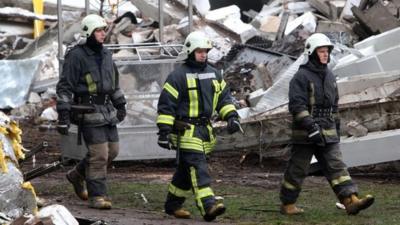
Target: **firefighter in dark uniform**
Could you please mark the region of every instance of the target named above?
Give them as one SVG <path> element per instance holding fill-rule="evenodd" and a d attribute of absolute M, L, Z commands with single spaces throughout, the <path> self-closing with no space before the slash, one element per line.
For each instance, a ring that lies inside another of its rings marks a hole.
<path fill-rule="evenodd" d="M 315 155 L 324 174 L 337 197 L 345 207 L 348 214 L 356 214 L 360 211 L 368 207 L 373 203 L 374 199 L 370 194 L 363 198 L 359 199 L 357 195 L 358 190 L 354 182 L 351 178 L 343 161 L 339 147 L 340 135 L 340 121 L 338 115 L 338 91 L 336 81 L 334 76 L 327 66 L 333 46 L 328 37 L 320 33 L 315 33 L 306 40 L 305 47 L 305 51 L 306 63 L 300 66 L 298 71 L 291 80 L 289 90 L 289 111 L 293 116 L 292 139 L 293 143 L 292 154 L 285 172 L 280 194 L 281 204 L 281 213 L 290 215 L 303 213 L 302 209 L 298 208 L 294 205 L 299 195 L 303 181 L 306 178 L 312 156 Z"/>
<path fill-rule="evenodd" d="M 191 213 L 181 207 L 186 197 L 193 191 L 197 205 L 205 221 L 211 221 L 225 212 L 225 207 L 223 203 L 215 199 L 214 193 L 210 186 L 211 180 L 208 170 L 206 155 L 211 152 L 216 141 L 210 119 L 214 112 L 218 112 L 220 117 L 228 122 L 228 132 L 233 133 L 240 130 L 238 115 L 233 104 L 229 89 L 219 73 L 207 64 L 207 51 L 212 48 L 211 42 L 202 32 L 193 32 L 185 39 L 184 50 L 188 55 L 186 62 L 170 74 L 165 83 L 159 99 L 157 124 L 159 128 L 159 136 L 158 143 L 161 147 L 169 149 L 178 149 L 177 156 L 178 165 L 169 187 L 165 207 L 165 212 L 178 218 L 190 218 Z"/>
<path fill-rule="evenodd" d="M 75 193 L 83 200 L 89 199 L 89 207 L 101 209 L 111 209 L 111 202 L 107 196 L 106 177 L 107 167 L 118 154 L 119 150 L 119 139 L 116 124 L 124 119 L 126 115 L 125 105 L 126 101 L 122 91 L 119 87 L 119 73 L 112 59 L 111 52 L 103 46 L 105 35 L 106 21 L 102 17 L 93 14 L 85 17 L 82 21 L 81 26 L 83 34 L 87 39 L 85 44 L 75 46 L 66 54 L 62 72 L 57 87 L 57 109 L 59 116 L 58 132 L 67 136 L 70 123 L 78 124 L 88 150 L 86 157 L 67 173 L 67 178 L 73 185 Z"/>

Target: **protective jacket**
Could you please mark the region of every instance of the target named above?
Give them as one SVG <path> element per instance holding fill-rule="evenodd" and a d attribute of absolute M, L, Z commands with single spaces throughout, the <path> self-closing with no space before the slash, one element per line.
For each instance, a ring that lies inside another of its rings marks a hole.
<path fill-rule="evenodd" d="M 301 66 L 290 82 L 289 95 L 289 111 L 293 116 L 292 139 L 295 144 L 307 144 L 311 142 L 308 138 L 308 133 L 314 123 L 317 123 L 321 129 L 321 131 L 326 143 L 339 143 L 340 125 L 338 114 L 338 99 L 339 99 L 337 86 L 335 78 L 331 71 L 326 66 L 316 65 L 314 61 L 310 61 L 306 64 Z"/>
<path fill-rule="evenodd" d="M 107 48 L 103 47 L 101 51 L 96 53 L 86 45 L 77 45 L 66 54 L 62 73 L 59 81 L 57 85 L 57 93 L 58 97 L 57 104 L 57 110 L 60 111 L 64 110 L 71 111 L 71 104 L 90 105 L 94 106 L 94 112 L 83 114 L 83 126 L 102 126 L 107 124 L 114 125 L 118 123 L 116 116 L 116 107 L 127 104 L 125 98 L 119 86 L 119 74 L 115 64 L 112 62 L 112 54 Z M 70 122 L 75 122 L 74 119 Z"/>
<path fill-rule="evenodd" d="M 190 124 L 190 129 L 188 129 L 181 135 L 180 142 L 180 148 L 183 150 L 209 153 L 217 142 L 210 123 L 210 119 L 214 112 L 218 112 L 220 117 L 225 120 L 232 116 L 238 116 L 232 101 L 232 97 L 228 88 L 220 73 L 208 65 L 203 68 L 192 67 L 184 64 L 169 75 L 165 83 L 158 102 L 158 113 L 157 124 L 161 132 L 171 133 L 173 145 L 177 146 L 177 131 L 174 127 L 175 120 L 179 120 L 184 121 Z"/>

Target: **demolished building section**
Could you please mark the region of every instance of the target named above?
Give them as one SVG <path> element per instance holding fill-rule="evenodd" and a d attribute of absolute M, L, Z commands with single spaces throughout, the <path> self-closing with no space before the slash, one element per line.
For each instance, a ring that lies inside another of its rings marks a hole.
<path fill-rule="evenodd" d="M 141 145 L 146 142 L 154 143 L 151 147 L 153 153 L 132 153 L 128 147 L 122 146 L 122 153 L 127 151 L 130 159 L 173 157 L 173 154 L 163 154 L 155 143 L 156 132 L 155 122 L 158 95 L 168 73 L 174 69 L 175 63 L 181 63 L 183 59 L 177 46 L 181 45 L 190 28 L 202 31 L 213 40 L 213 48 L 209 53 L 209 63 L 221 70 L 231 90 L 247 131 L 245 136 L 224 137 L 223 123 L 216 123 L 216 127 L 221 125 L 218 149 L 223 150 L 238 148 L 266 148 L 269 144 L 280 145 L 290 143 L 290 117 L 286 110 L 288 83 L 302 61 L 304 42 L 311 33 L 318 32 L 325 33 L 336 45 L 330 66 L 338 77 L 344 79 L 339 82 L 341 87 L 347 87 L 355 80 L 347 78 L 351 76 L 367 80 L 363 90 L 341 93 L 343 112 L 353 111 L 355 105 L 372 108 L 374 104 L 383 104 L 396 94 L 396 79 L 380 83 L 379 87 L 369 85 L 377 80 L 379 76 L 387 77 L 398 66 L 386 60 L 397 53 L 398 43 L 394 37 L 398 34 L 397 23 L 392 22 L 399 17 L 394 12 L 399 8 L 395 1 L 362 1 L 358 0 L 326 1 L 282 1 L 278 0 L 262 1 L 266 4 L 260 9 L 243 12 L 237 5 L 226 5 L 220 8 L 213 9 L 209 1 L 193 1 L 193 18 L 188 18 L 188 0 L 164 0 L 162 21 L 160 20 L 158 0 L 149 1 L 131 0 L 130 12 L 125 12 L 122 6 L 119 13 L 107 18 L 110 25 L 107 36 L 121 74 L 122 86 L 128 98 L 128 117 L 120 126 L 122 136 L 126 135 L 127 140 L 144 130 L 146 138 L 142 138 L 134 145 Z M 39 18 L 47 17 L 47 31 L 40 37 L 23 45 L 17 45 L 14 38 L 13 46 L 21 46 L 3 55 L 9 59 L 18 59 L 34 57 L 41 59 L 40 73 L 36 77 L 31 90 L 40 93 L 57 83 L 58 69 L 56 43 L 55 31 L 56 25 L 51 17 L 56 11 L 44 10 L 44 15 Z M 82 12 L 71 13 L 66 6 L 62 14 L 64 33 L 63 45 L 69 46 L 80 42 L 78 21 Z M 344 119 L 343 125 L 350 123 L 348 130 L 352 128 L 357 129 L 358 125 L 351 126 L 351 121 L 357 121 L 370 132 L 397 128 L 381 126 L 377 128 L 356 119 L 353 114 L 343 113 Z M 368 13 L 373 13 L 377 17 L 385 13 L 390 23 L 382 26 L 383 21 L 371 21 Z M 65 148 L 74 148 L 70 143 L 75 143 L 73 134 Z M 9 13 L 7 21 L 15 20 L 17 15 Z M 24 19 L 37 19 L 39 15 L 34 14 Z M 380 33 L 381 34 L 365 41 L 358 41 Z M 157 47 L 153 43 L 162 43 L 166 48 Z M 368 74 L 382 72 L 382 75 L 362 76 Z M 5 4 L 1 7 L 15 6 Z"/>

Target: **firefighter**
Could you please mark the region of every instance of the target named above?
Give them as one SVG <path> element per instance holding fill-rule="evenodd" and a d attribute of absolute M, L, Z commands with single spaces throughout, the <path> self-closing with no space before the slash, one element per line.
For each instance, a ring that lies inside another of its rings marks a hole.
<path fill-rule="evenodd" d="M 184 43 L 184 50 L 188 55 L 185 63 L 169 74 L 159 98 L 157 123 L 159 130 L 158 144 L 165 149 L 177 149 L 177 168 L 168 189 L 167 198 L 165 204 L 165 212 L 178 218 L 191 218 L 191 213 L 182 207 L 186 197 L 193 191 L 197 206 L 205 221 L 211 221 L 226 211 L 223 203 L 215 199 L 214 193 L 210 186 L 211 180 L 208 169 L 206 155 L 211 152 L 216 142 L 216 138 L 211 125 L 210 119 L 214 112 L 218 112 L 220 117 L 228 122 L 227 128 L 230 134 L 241 130 L 237 112 L 232 102 L 229 88 L 218 72 L 207 64 L 207 53 L 212 47 L 211 42 L 202 32 L 192 32 L 187 37 Z"/>
<path fill-rule="evenodd" d="M 62 73 L 56 87 L 57 97 L 57 110 L 59 115 L 58 132 L 67 136 L 70 123 L 78 124 L 78 140 L 81 132 L 88 150 L 87 156 L 65 175 L 69 182 L 73 185 L 75 193 L 83 200 L 89 200 L 89 207 L 100 209 L 110 209 L 112 205 L 110 200 L 107 196 L 106 178 L 107 166 L 118 155 L 119 149 L 119 139 L 116 124 L 124 119 L 126 115 L 125 105 L 126 101 L 123 93 L 119 86 L 119 74 L 116 66 L 113 62 L 111 52 L 103 44 L 107 25 L 105 19 L 97 15 L 92 14 L 85 17 L 81 23 L 82 35 L 87 38 L 85 44 L 75 46 L 66 54 Z"/>
<path fill-rule="evenodd" d="M 284 179 L 280 190 L 281 208 L 281 213 L 290 215 L 303 213 L 303 210 L 295 206 L 296 201 L 300 192 L 303 181 L 307 175 L 312 156 L 315 155 L 324 174 L 337 197 L 345 207 L 348 214 L 355 215 L 361 210 L 368 208 L 374 202 L 374 198 L 369 194 L 364 198 L 359 198 L 357 193 L 358 191 L 356 186 L 349 174 L 345 164 L 343 162 L 341 152 L 339 147 L 340 135 L 340 121 L 338 115 L 338 91 L 336 81 L 334 76 L 327 66 L 330 60 L 330 56 L 333 46 L 328 37 L 320 33 L 315 33 L 306 40 L 305 47 L 305 51 L 306 63 L 300 66 L 298 71 L 291 80 L 289 88 L 289 110 L 293 117 L 292 137 L 293 145 L 290 159 L 284 174 Z"/>

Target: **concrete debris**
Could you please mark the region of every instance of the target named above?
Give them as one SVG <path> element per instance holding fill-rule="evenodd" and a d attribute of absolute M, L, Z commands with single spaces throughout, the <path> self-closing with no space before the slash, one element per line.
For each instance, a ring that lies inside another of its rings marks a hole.
<path fill-rule="evenodd" d="M 193 7 L 198 11 L 200 15 L 205 16 L 210 9 L 211 8 L 209 0 L 192 0 Z M 186 9 L 188 6 L 188 0 L 175 0 L 184 6 Z"/>
<path fill-rule="evenodd" d="M 229 6 L 210 11 L 205 16 L 206 21 L 213 23 L 232 32 L 239 37 L 240 43 L 244 43 L 248 40 L 257 35 L 257 31 L 254 27 L 249 24 L 243 23 L 240 18 L 240 11 L 239 7 L 235 5 Z"/>
<path fill-rule="evenodd" d="M 32 59 L 28 59 L 26 60 L 0 60 L 0 71 L 2 71 L 2 87 L 0 90 L 0 108 L 13 108 L 18 107 L 22 105 L 26 102 L 30 88 L 32 82 L 39 72 L 41 64 L 40 60 Z"/>
<path fill-rule="evenodd" d="M 376 3 L 371 7 L 363 11 L 356 7 L 355 6 L 351 8 L 354 15 L 358 20 L 363 28 L 370 34 L 376 34 L 384 32 L 400 26 L 400 23 L 396 17 L 391 14 L 387 7 L 383 6 L 380 1 L 376 1 Z M 379 20 L 375 19 L 379 17 Z"/>
<path fill-rule="evenodd" d="M 36 14 L 27 10 L 21 8 L 7 7 L 3 7 L 5 8 L 0 8 L 0 16 L 3 17 L 14 17 L 23 18 L 31 20 L 35 20 L 35 19 L 39 20 L 56 21 L 57 21 L 57 16 L 49 15 L 42 15 Z"/>
<path fill-rule="evenodd" d="M 169 25 L 178 23 L 181 19 L 185 17 L 187 13 L 186 9 L 179 4 L 175 2 L 171 1 L 167 1 L 165 0 L 164 3 L 163 10 L 164 8 L 164 24 Z M 136 6 L 140 11 L 143 16 L 150 17 L 155 20 L 159 22 L 159 11 L 158 0 L 145 0 L 147 1 L 139 0 L 131 0 L 131 1 L 135 7 Z"/>
<path fill-rule="evenodd" d="M 361 124 L 356 121 L 351 121 L 346 124 L 347 130 L 348 135 L 350 136 L 359 137 L 366 136 L 368 133 L 368 129 Z"/>
<path fill-rule="evenodd" d="M 301 29 L 310 33 L 314 33 L 316 29 L 317 25 L 316 17 L 314 16 L 312 12 L 308 12 L 306 13 L 292 21 L 288 22 L 288 23 L 285 30 L 285 35 L 288 35 L 298 28 L 300 26 L 303 28 Z"/>
<path fill-rule="evenodd" d="M 262 148 L 270 145 L 288 144 L 290 137 L 290 116 L 287 112 L 287 94 L 289 82 L 303 60 L 304 42 L 313 32 L 321 32 L 327 35 L 335 45 L 329 66 L 339 78 L 338 82 L 341 95 L 341 107 L 351 110 L 343 114 L 343 135 L 363 136 L 376 131 L 398 128 L 397 123 L 384 116 L 378 117 L 378 113 L 372 107 L 371 102 L 379 103 L 381 108 L 389 107 L 390 98 L 396 98 L 399 94 L 399 74 L 395 71 L 400 69 L 391 59 L 400 53 L 398 13 L 400 5 L 395 1 L 371 1 L 351 0 L 325 1 L 307 0 L 287 1 L 275 0 L 267 1 L 260 11 L 253 9 L 241 9 L 236 4 L 211 10 L 212 1 L 193 0 L 193 30 L 202 31 L 213 41 L 213 47 L 208 54 L 209 63 L 223 72 L 224 78 L 230 87 L 240 114 L 244 122 L 248 124 L 245 136 L 236 135 L 220 142 L 218 149 L 229 149 L 255 147 Z M 156 144 L 156 132 L 155 121 L 158 95 L 169 72 L 174 69 L 175 63 L 143 65 L 130 65 L 119 63 L 121 86 L 127 96 L 127 118 L 121 125 L 121 153 L 118 160 L 169 158 L 175 155 L 162 151 Z M 17 59 L 41 59 L 41 65 L 38 73 L 32 79 L 33 85 L 27 91 L 42 92 L 57 82 L 58 72 L 57 49 L 55 44 L 54 21 L 54 13 L 45 10 L 48 30 L 41 38 L 32 39 L 32 26 L 17 21 L 22 17 L 9 12 L 6 16 L 0 9 L 0 16 L 7 19 L 0 22 L 0 58 Z M 117 15 L 123 15 L 114 20 L 115 16 L 105 13 L 110 26 L 107 31 L 107 42 L 121 46 L 145 44 L 161 41 L 159 35 L 159 11 L 158 0 L 130 0 L 128 8 L 122 7 Z M 165 0 L 163 7 L 164 11 L 162 37 L 163 44 L 182 44 L 189 31 L 188 0 Z M 82 5 L 79 10 L 63 12 L 64 26 L 64 35 L 63 42 L 69 45 L 80 42 L 80 26 L 76 21 L 81 18 Z M 85 149 L 76 147 L 73 127 L 72 134 L 64 140 L 61 147 L 75 150 L 63 153 L 66 157 L 79 158 L 85 154 Z M 137 60 L 138 52 L 132 48 L 121 48 L 113 53 L 117 62 Z M 154 48 L 147 47 L 140 50 L 140 55 L 147 58 L 162 54 Z M 32 12 L 31 6 L 27 6 L 29 0 L 22 0 L 14 5 Z M 360 115 L 351 108 L 358 104 L 362 106 L 366 115 Z M 21 15 L 26 22 L 36 18 L 35 14 Z M 128 146 L 134 145 L 144 149 L 131 153 Z M 141 138 L 132 141 L 132 134 Z M 264 137 L 267 141 L 259 143 Z M 358 124 L 348 123 L 355 120 Z M 374 18 L 386 18 L 381 21 Z M 220 131 L 223 139 L 224 132 Z"/>
<path fill-rule="evenodd" d="M 360 53 L 351 54 L 342 58 L 338 60 L 338 64 L 333 68 L 333 72 L 339 77 L 343 77 L 355 75 L 366 74 L 388 71 L 400 69 L 399 65 L 390 59 L 396 58 L 399 53 L 400 49 L 400 43 L 397 37 L 400 35 L 400 28 L 397 28 L 386 32 L 369 38 L 365 40 L 354 45 L 354 48 Z"/>

